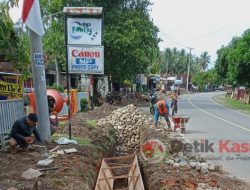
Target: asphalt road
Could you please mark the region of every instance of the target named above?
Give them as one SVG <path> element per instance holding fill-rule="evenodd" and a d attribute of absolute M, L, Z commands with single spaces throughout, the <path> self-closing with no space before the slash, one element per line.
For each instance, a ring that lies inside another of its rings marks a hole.
<path fill-rule="evenodd" d="M 221 164 L 225 170 L 229 172 L 231 175 L 243 180 L 250 182 L 250 116 L 241 113 L 230 109 L 218 104 L 212 100 L 212 97 L 220 94 L 223 92 L 214 92 L 210 93 L 201 93 L 181 96 L 178 102 L 178 114 L 190 116 L 190 119 L 186 126 L 186 137 L 192 142 L 198 141 L 199 142 L 204 142 L 200 139 L 205 139 L 209 141 L 209 143 L 214 143 L 211 147 L 213 148 L 214 152 L 209 151 L 208 153 L 204 153 L 199 150 L 203 155 L 209 158 L 211 162 Z M 219 152 L 220 148 L 224 152 Z M 227 144 L 227 140 L 231 140 Z M 245 146 L 241 144 L 246 143 Z"/>

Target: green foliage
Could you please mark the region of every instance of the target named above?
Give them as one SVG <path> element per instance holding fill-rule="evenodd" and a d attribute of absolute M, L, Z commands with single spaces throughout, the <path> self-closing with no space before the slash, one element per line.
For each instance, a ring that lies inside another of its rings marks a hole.
<path fill-rule="evenodd" d="M 151 68 L 151 72 L 154 73 L 158 73 L 163 74 L 161 73 L 179 74 L 183 74 L 187 72 L 188 64 L 189 64 L 190 54 L 183 49 L 179 50 L 176 49 L 178 48 L 169 49 L 171 48 L 166 48 L 165 51 L 161 52 L 158 56 L 158 60 L 156 60 L 153 64 Z M 210 57 L 207 52 L 203 52 L 199 57 L 195 57 L 191 56 L 190 67 L 190 73 L 191 75 L 196 73 L 200 71 L 204 71 L 207 67 L 210 62 Z"/>
<path fill-rule="evenodd" d="M 123 83 L 124 87 L 128 88 L 132 88 L 132 84 L 133 85 L 131 81 L 127 80 L 123 81 Z"/>
<path fill-rule="evenodd" d="M 87 111 L 88 109 L 88 100 L 84 98 L 82 98 L 80 102 L 81 110 L 82 111 Z"/>
<path fill-rule="evenodd" d="M 87 124 L 93 127 L 96 127 L 97 125 L 97 121 L 95 120 L 86 120 Z"/>
<path fill-rule="evenodd" d="M 204 91 L 205 87 L 205 85 L 210 85 L 215 86 L 219 85 L 219 79 L 217 75 L 217 74 L 214 69 L 211 69 L 205 72 L 199 72 L 194 75 L 192 79 L 192 83 L 197 86 L 198 86 L 199 91 Z"/>
<path fill-rule="evenodd" d="M 221 79 L 222 79 L 223 83 L 234 85 L 234 86 L 241 85 L 248 87 L 250 87 L 250 51 L 249 53 L 250 45 L 250 29 L 249 29 L 244 32 L 242 36 L 237 38 L 233 38 L 231 42 L 226 46 L 221 47 L 217 52 L 218 58 L 216 61 L 215 69 Z"/>
<path fill-rule="evenodd" d="M 54 83 L 52 86 L 47 86 L 47 89 L 54 89 L 58 91 L 63 93 L 64 91 L 64 87 L 62 85 L 58 85 Z"/>
<path fill-rule="evenodd" d="M 113 10 L 106 13 L 105 17 L 104 34 L 105 56 L 105 73 L 108 75 L 112 75 L 112 80 L 117 82 L 121 82 L 127 79 L 131 79 L 135 74 L 140 73 L 144 73 L 149 65 L 154 62 L 156 53 L 154 53 L 158 51 L 158 44 L 159 40 L 157 36 L 158 29 L 154 26 L 152 21 L 150 19 L 148 14 L 135 9 L 124 9 L 120 10 Z"/>
<path fill-rule="evenodd" d="M 91 139 L 87 137 L 82 138 L 84 137 L 74 137 L 71 139 L 78 141 L 76 142 L 80 145 L 85 145 L 86 147 L 86 145 L 90 146 L 94 146 L 91 144 Z"/>
<path fill-rule="evenodd" d="M 59 64 L 59 65 L 61 69 L 66 70 L 65 52 L 64 39 L 64 29 L 63 31 L 64 26 L 64 22 L 59 22 L 55 20 L 54 22 L 53 20 L 50 26 L 46 31 L 43 42 L 44 46 L 44 52 L 48 59 L 48 63 L 49 65 L 53 65 L 55 62 L 56 59 Z"/>
<path fill-rule="evenodd" d="M 16 36 L 13 23 L 10 17 L 8 12 L 10 8 L 8 3 L 4 1 L 0 3 L 0 44 L 1 56 L 3 56 L 8 60 L 12 60 L 12 59 L 17 57 L 16 51 L 18 50 L 16 48 L 17 44 L 17 40 L 18 40 Z"/>
<path fill-rule="evenodd" d="M 206 52 L 203 52 L 198 60 L 198 62 L 200 66 L 200 67 L 204 72 L 207 68 L 209 63 L 210 63 L 210 58 L 212 57 L 208 55 L 208 52 L 204 51 Z"/>
<path fill-rule="evenodd" d="M 22 32 L 22 27 L 21 29 L 20 23 L 14 24 L 10 18 L 9 13 L 10 6 L 11 7 L 16 6 L 18 2 L 19 1 L 2 1 L 4 2 L 0 2 L 0 18 L 1 16 L 0 25 L 0 57 L 6 61 L 12 62 L 17 72 L 22 74 L 21 76 L 21 80 L 23 80 L 27 79 L 30 75 L 30 62 L 31 64 L 30 56 L 29 41 L 27 33 Z"/>

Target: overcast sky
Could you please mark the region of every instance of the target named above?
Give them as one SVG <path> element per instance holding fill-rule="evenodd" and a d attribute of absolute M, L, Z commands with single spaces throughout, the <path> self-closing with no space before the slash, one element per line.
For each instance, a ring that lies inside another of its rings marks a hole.
<path fill-rule="evenodd" d="M 211 60 L 213 63 L 216 59 L 216 50 L 220 48 L 223 45 L 227 45 L 234 36 L 241 36 L 244 31 L 250 27 L 250 0 L 152 0 L 153 2 L 151 16 L 155 24 L 160 30 L 160 37 L 164 40 L 160 44 L 161 51 L 167 47 L 174 48 L 172 47 L 177 47 L 178 49 L 183 48 L 189 51 L 186 47 L 190 47 L 194 48 L 193 53 L 198 56 L 203 52 L 206 51 L 211 55 Z M 212 63 L 210 67 L 214 64 Z"/>
<path fill-rule="evenodd" d="M 160 30 L 159 36 L 164 41 L 160 43 L 160 49 L 163 50 L 168 47 L 172 48 L 177 47 L 178 49 L 185 48 L 188 52 L 187 46 L 195 49 L 191 52 L 197 56 L 199 56 L 202 52 L 207 51 L 211 56 L 212 66 L 214 61 L 216 60 L 216 50 L 220 48 L 223 45 L 227 45 L 234 36 L 241 36 L 244 31 L 250 27 L 250 0 L 151 0 L 153 3 L 152 10 L 150 14 L 155 24 Z M 15 21 L 21 17 L 21 9 L 23 0 L 19 0 L 20 4 L 19 9 L 11 10 L 10 14 Z"/>

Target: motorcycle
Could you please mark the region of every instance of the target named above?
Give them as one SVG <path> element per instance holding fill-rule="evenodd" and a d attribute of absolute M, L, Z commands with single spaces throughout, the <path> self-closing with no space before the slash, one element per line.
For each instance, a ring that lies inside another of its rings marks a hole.
<path fill-rule="evenodd" d="M 150 113 L 153 114 L 154 114 L 154 106 L 157 102 L 157 97 L 155 93 L 156 92 L 151 92 L 149 96 L 150 106 Z"/>
<path fill-rule="evenodd" d="M 119 101 L 119 103 L 122 99 L 121 96 L 110 92 L 108 92 L 106 98 L 106 102 L 112 105 L 115 101 Z"/>

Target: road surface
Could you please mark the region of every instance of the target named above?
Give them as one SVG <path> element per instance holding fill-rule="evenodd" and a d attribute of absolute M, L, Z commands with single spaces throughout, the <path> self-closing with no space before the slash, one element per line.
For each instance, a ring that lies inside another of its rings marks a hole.
<path fill-rule="evenodd" d="M 212 146 L 214 152 L 202 153 L 204 155 L 213 160 L 210 162 L 215 162 L 223 165 L 223 169 L 229 172 L 231 175 L 243 180 L 250 182 L 250 116 L 243 114 L 220 105 L 213 101 L 212 97 L 220 94 L 223 92 L 214 92 L 210 93 L 201 93 L 181 96 L 178 103 L 178 114 L 190 115 L 190 120 L 186 127 L 186 136 L 191 142 L 200 141 L 201 139 L 205 139 L 209 141 L 209 143 L 214 143 Z M 239 151 L 247 151 L 247 153 L 243 153 Z M 222 152 L 218 152 L 220 147 Z M 230 140 L 232 141 L 225 141 Z"/>

